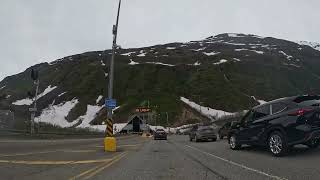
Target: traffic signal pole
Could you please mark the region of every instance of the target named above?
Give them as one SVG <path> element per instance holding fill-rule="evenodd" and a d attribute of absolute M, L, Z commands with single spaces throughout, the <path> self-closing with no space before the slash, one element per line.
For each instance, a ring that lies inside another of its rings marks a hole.
<path fill-rule="evenodd" d="M 33 82 L 36 84 L 36 92 L 34 102 L 34 106 L 32 110 L 31 108 L 31 118 L 30 129 L 31 127 L 30 131 L 30 134 L 34 134 L 35 132 L 34 124 L 35 114 L 37 110 L 37 104 L 36 106 L 38 93 L 39 87 L 39 80 L 37 80 Z"/>
<path fill-rule="evenodd" d="M 121 4 L 121 0 L 119 0 L 118 10 L 117 14 L 116 25 L 113 25 L 112 34 L 113 32 L 113 34 L 112 55 L 110 63 L 109 77 L 108 94 L 108 98 L 110 101 L 113 97 L 113 92 L 114 72 L 114 63 L 115 55 L 117 47 L 117 36 L 119 17 Z M 113 135 L 113 127 L 112 108 L 108 107 L 107 112 L 107 118 L 106 137 L 104 140 L 104 147 L 105 151 L 116 151 L 116 140 Z"/>

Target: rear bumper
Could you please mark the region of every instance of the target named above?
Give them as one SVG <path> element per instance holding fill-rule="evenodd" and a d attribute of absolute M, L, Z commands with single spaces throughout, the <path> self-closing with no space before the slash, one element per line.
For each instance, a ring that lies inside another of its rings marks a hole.
<path fill-rule="evenodd" d="M 153 139 L 167 139 L 167 136 L 165 135 L 160 135 L 162 136 L 158 135 L 153 137 L 155 138 Z"/>
<path fill-rule="evenodd" d="M 204 135 L 199 135 L 198 138 L 201 139 L 217 139 L 217 138 L 216 134 L 202 134 Z"/>
<path fill-rule="evenodd" d="M 306 134 L 306 136 L 304 140 L 307 141 L 309 141 L 313 139 L 320 139 L 320 129 L 318 130 L 312 131 Z"/>
<path fill-rule="evenodd" d="M 292 142 L 287 143 L 290 145 L 301 144 L 302 144 L 306 143 L 314 139 L 320 139 L 320 128 L 313 128 L 315 129 L 310 128 L 310 126 L 307 127 L 309 128 L 307 128 L 303 131 L 302 131 L 303 133 L 303 135 L 299 140 Z"/>

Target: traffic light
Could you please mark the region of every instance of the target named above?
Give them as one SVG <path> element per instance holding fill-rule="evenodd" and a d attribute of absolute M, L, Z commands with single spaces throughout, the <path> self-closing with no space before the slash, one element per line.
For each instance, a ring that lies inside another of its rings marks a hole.
<path fill-rule="evenodd" d="M 33 69 L 31 71 L 31 77 L 34 81 L 38 79 L 38 71 L 37 71 Z"/>
<path fill-rule="evenodd" d="M 34 96 L 29 90 L 27 94 L 30 99 L 32 99 Z"/>

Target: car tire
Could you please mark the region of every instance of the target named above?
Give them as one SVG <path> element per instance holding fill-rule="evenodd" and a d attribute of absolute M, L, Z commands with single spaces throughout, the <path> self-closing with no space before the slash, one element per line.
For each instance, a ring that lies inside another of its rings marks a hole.
<path fill-rule="evenodd" d="M 241 148 L 241 144 L 238 143 L 236 135 L 235 136 L 234 134 L 230 136 L 228 140 L 230 148 L 230 149 L 235 150 L 239 150 Z"/>
<path fill-rule="evenodd" d="M 191 136 L 190 135 L 189 139 L 191 143 L 192 141 L 193 140 Z"/>
<path fill-rule="evenodd" d="M 219 134 L 219 139 L 223 139 L 224 137 L 223 136 Z"/>
<path fill-rule="evenodd" d="M 318 147 L 320 143 L 320 140 L 313 139 L 315 140 L 312 140 L 306 144 L 309 148 L 313 149 Z"/>
<path fill-rule="evenodd" d="M 210 140 L 213 141 L 213 142 L 217 140 L 217 138 L 214 138 Z"/>
<path fill-rule="evenodd" d="M 286 155 L 288 151 L 289 147 L 287 143 L 286 139 L 282 133 L 278 131 L 273 131 L 269 136 L 268 140 L 267 145 L 269 149 L 269 150 L 273 155 L 278 157 Z"/>

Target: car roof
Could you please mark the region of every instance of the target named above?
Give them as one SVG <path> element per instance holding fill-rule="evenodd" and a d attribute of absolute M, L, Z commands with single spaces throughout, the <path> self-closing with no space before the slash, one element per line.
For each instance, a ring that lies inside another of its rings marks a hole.
<path fill-rule="evenodd" d="M 253 107 L 252 109 L 256 109 L 263 106 L 272 104 L 282 102 L 292 103 L 295 99 L 303 97 L 313 96 L 315 97 L 319 95 L 296 95 L 298 96 L 285 97 L 273 100 L 263 104 Z"/>
<path fill-rule="evenodd" d="M 300 96 L 293 96 L 291 97 L 285 97 L 273 100 L 263 104 L 253 107 L 252 109 L 256 109 L 263 106 L 272 104 L 282 102 L 291 102 L 298 97 Z"/>

